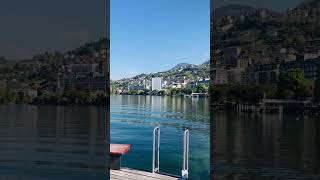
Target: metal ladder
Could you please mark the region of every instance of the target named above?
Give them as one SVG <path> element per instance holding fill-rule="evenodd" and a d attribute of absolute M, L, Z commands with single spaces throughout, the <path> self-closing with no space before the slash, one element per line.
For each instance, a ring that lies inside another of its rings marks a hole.
<path fill-rule="evenodd" d="M 159 127 L 155 127 L 153 131 L 153 149 L 152 168 L 152 173 L 159 173 L 159 168 L 160 142 L 160 129 Z M 183 168 L 181 171 L 181 178 L 187 179 L 188 177 L 189 159 L 189 131 L 188 129 L 184 131 L 183 144 Z"/>

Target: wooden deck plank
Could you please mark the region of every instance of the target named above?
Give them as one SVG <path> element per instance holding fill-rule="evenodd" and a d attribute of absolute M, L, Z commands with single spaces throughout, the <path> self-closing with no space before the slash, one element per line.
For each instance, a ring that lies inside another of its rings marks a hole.
<path fill-rule="evenodd" d="M 123 168 L 122 171 L 134 174 L 138 174 L 143 176 L 154 177 L 158 178 L 159 179 L 167 180 L 168 178 L 171 179 L 178 179 L 173 177 L 172 177 L 168 175 L 166 175 L 154 173 L 143 171 L 132 169 L 127 168 Z"/>
<path fill-rule="evenodd" d="M 117 175 L 124 177 L 125 179 L 134 177 L 134 179 L 137 179 L 138 178 L 142 180 L 148 180 L 152 179 L 161 180 L 166 180 L 169 178 L 160 178 L 157 176 L 147 176 L 140 173 L 130 173 L 122 171 L 121 172 L 116 174 Z M 112 172 L 111 174 L 113 174 Z"/>
<path fill-rule="evenodd" d="M 132 177 L 128 177 L 127 175 L 124 175 L 120 173 L 110 173 L 111 177 L 112 180 L 114 179 L 118 179 L 123 180 L 124 179 L 133 180 L 136 178 Z"/>
<path fill-rule="evenodd" d="M 111 173 L 111 180 L 113 180 L 113 178 L 115 178 L 123 180 L 135 180 L 139 179 L 140 180 L 151 180 L 151 179 L 150 177 L 140 176 L 133 175 L 131 174 L 127 174 L 119 173 L 117 174 Z M 155 179 L 153 177 L 152 180 L 157 180 L 159 179 Z"/>
<path fill-rule="evenodd" d="M 109 179 L 114 180 L 126 180 L 124 179 L 131 180 L 177 180 L 178 178 L 173 177 L 161 174 L 154 174 L 154 173 L 137 170 L 131 169 L 123 168 L 120 170 L 111 170 L 110 172 L 111 178 Z"/>
<path fill-rule="evenodd" d="M 114 171 L 110 173 L 111 175 L 111 177 L 116 177 L 120 178 L 121 177 L 123 179 L 133 180 L 138 178 L 142 180 L 149 180 L 150 178 L 145 176 L 135 175 L 137 174 L 128 173 L 120 170 L 118 171 L 114 172 L 116 171 Z"/>

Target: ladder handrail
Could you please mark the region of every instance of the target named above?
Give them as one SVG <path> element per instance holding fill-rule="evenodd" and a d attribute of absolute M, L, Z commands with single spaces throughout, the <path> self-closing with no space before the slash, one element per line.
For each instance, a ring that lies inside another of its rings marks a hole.
<path fill-rule="evenodd" d="M 158 127 L 154 128 L 153 133 L 153 151 L 152 168 L 152 173 L 160 172 L 159 171 L 159 160 L 160 144 L 160 129 L 161 128 Z M 155 153 L 156 149 L 156 141 L 155 143 L 156 138 L 156 134 L 158 131 L 157 138 L 157 163 L 156 160 L 156 151 Z"/>
<path fill-rule="evenodd" d="M 153 154 L 152 161 L 152 173 L 159 173 L 159 164 L 160 146 L 160 129 L 159 127 L 155 127 L 153 131 L 153 141 L 152 156 Z M 181 178 L 186 179 L 184 178 L 188 178 L 189 162 L 189 131 L 187 128 L 184 132 L 183 143 L 183 168 L 181 171 Z M 157 139 L 157 144 L 156 142 Z M 157 154 L 156 152 L 157 150 Z"/>
<path fill-rule="evenodd" d="M 189 162 L 189 131 L 188 129 L 184 131 L 183 148 L 183 168 L 181 172 L 182 172 L 182 178 L 188 178 L 188 174 Z"/>

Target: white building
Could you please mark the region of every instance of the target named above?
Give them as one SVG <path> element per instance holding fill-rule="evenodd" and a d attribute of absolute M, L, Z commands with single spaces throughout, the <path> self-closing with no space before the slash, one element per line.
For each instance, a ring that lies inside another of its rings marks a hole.
<path fill-rule="evenodd" d="M 154 77 L 156 78 L 152 78 L 152 90 L 154 90 L 158 91 L 162 90 L 163 78 L 161 77 Z"/>
<path fill-rule="evenodd" d="M 318 53 L 305 53 L 304 56 L 304 60 L 315 59 L 316 59 L 320 56 L 319 55 Z"/>

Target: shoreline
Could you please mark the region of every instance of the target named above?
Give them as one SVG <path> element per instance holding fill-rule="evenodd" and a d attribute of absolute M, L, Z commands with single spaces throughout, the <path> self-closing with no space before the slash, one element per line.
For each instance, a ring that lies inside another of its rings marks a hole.
<path fill-rule="evenodd" d="M 283 106 L 285 105 L 271 106 L 252 105 L 244 104 L 209 104 L 210 108 L 212 107 L 216 111 L 230 111 L 240 113 L 238 114 L 245 113 L 243 114 L 257 113 L 261 114 L 266 113 L 270 114 L 274 113 L 279 114 L 296 113 L 303 114 L 319 116 L 320 118 L 320 105 L 316 106 L 289 106 L 291 105 Z"/>
<path fill-rule="evenodd" d="M 181 97 L 188 98 L 192 98 L 191 95 L 187 94 L 183 95 L 164 95 L 148 94 L 112 94 L 109 96 L 116 95 L 121 95 L 136 96 L 152 96 L 167 97 Z M 203 99 L 205 99 L 203 98 L 207 99 L 211 96 L 205 95 L 207 96 L 198 97 Z"/>

